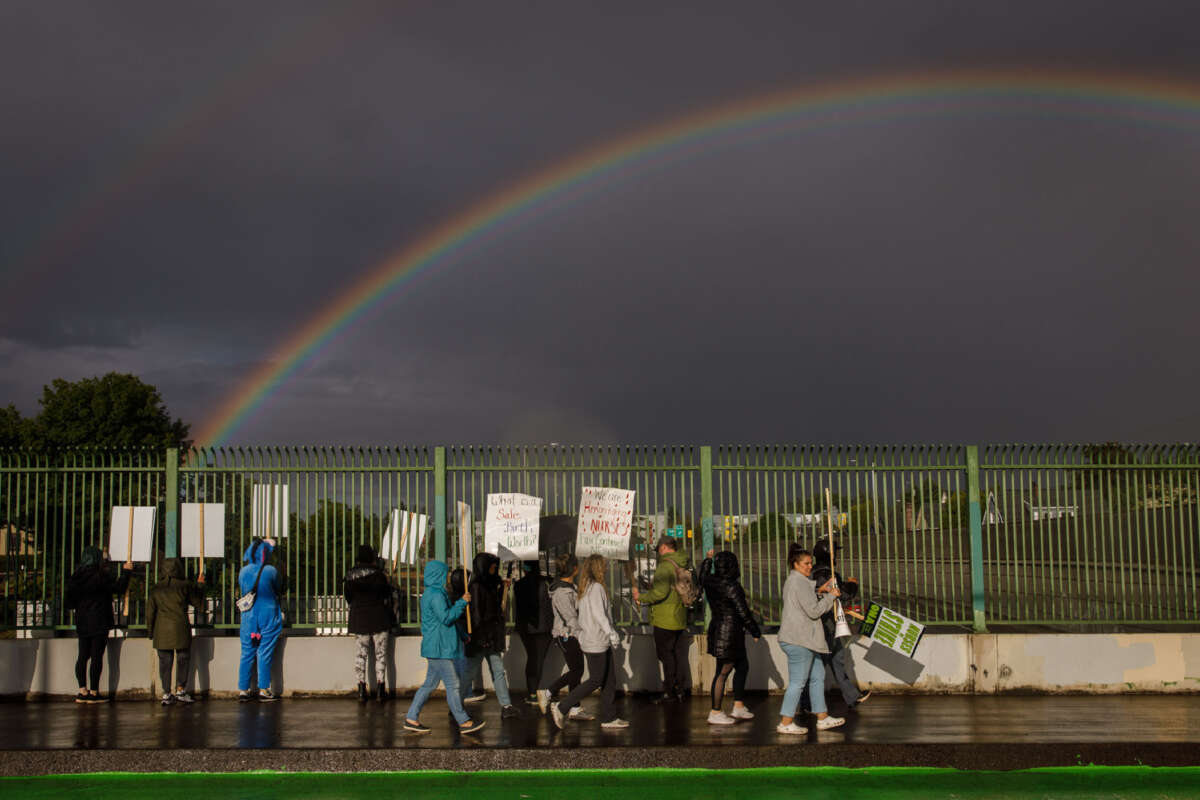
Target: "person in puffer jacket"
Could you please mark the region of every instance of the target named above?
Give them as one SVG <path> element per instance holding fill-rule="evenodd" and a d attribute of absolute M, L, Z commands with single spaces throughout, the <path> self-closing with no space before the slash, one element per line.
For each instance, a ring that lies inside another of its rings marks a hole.
<path fill-rule="evenodd" d="M 377 555 L 370 544 L 359 544 L 356 556 L 356 564 L 344 577 L 343 594 L 349 606 L 348 632 L 356 636 L 356 658 L 357 694 L 360 702 L 366 702 L 369 696 L 367 666 L 369 654 L 373 646 L 376 683 L 374 695 L 380 703 L 387 699 L 386 676 L 386 658 L 388 635 L 393 619 L 390 603 L 392 588 L 387 577 L 377 563 Z"/>
<path fill-rule="evenodd" d="M 581 568 L 578 614 L 580 629 L 579 642 L 587 663 L 588 679 L 581 683 L 560 702 L 550 706 L 556 727 L 563 729 L 569 712 L 585 697 L 597 689 L 601 689 L 600 706 L 601 728 L 611 729 L 628 727 L 630 723 L 617 717 L 615 702 L 616 680 L 616 668 L 614 650 L 620 643 L 620 637 L 612 621 L 610 602 L 605 586 L 607 559 L 595 553 L 586 558 Z"/>
<path fill-rule="evenodd" d="M 253 699 L 250 692 L 251 678 L 257 660 L 258 699 L 263 702 L 275 701 L 279 695 L 271 691 L 271 675 L 275 649 L 282 630 L 282 615 L 279 599 L 283 586 L 278 570 L 267 562 L 276 545 L 273 539 L 256 540 L 244 551 L 244 566 L 238 574 L 238 597 L 257 589 L 254 605 L 247 611 L 241 613 L 240 632 L 241 653 L 238 684 L 240 701 L 245 702 Z"/>
<path fill-rule="evenodd" d="M 748 631 L 756 641 L 761 638 L 761 630 L 751 612 L 739 579 L 739 567 L 736 555 L 728 551 L 715 553 L 711 549 L 701 567 L 699 578 L 700 587 L 704 592 L 711 611 L 711 619 L 707 634 L 708 652 L 716 658 L 717 663 L 711 689 L 712 705 L 708 720 L 709 724 L 730 725 L 741 719 L 752 719 L 754 715 L 744 705 L 744 695 L 749 666 L 745 645 L 745 635 Z M 731 716 L 723 712 L 723 701 L 727 680 L 732 672 L 733 678 L 734 705 Z"/>
<path fill-rule="evenodd" d="M 502 657 L 506 644 L 506 625 L 502 603 L 503 593 L 507 588 L 499 573 L 500 559 L 495 555 L 484 552 L 476 555 L 468 588 L 473 600 L 469 607 L 472 627 L 466 649 L 466 664 L 464 673 L 460 677 L 460 684 L 469 687 L 480 672 L 484 659 L 488 662 L 497 699 L 501 706 L 502 718 L 518 717 L 519 713 L 512 704 Z"/>
<path fill-rule="evenodd" d="M 424 574 L 424 591 L 421 597 L 420 610 L 422 638 L 420 653 L 428 662 L 426 679 L 416 693 L 405 716 L 404 729 L 412 733 L 428 733 L 431 729 L 421 724 L 418 718 L 423 707 L 440 682 L 445 684 L 448 704 L 461 733 L 473 733 L 484 727 L 484 721 L 472 721 L 463 708 L 458 675 L 453 662 L 463 654 L 463 645 L 456 628 L 456 621 L 461 618 L 471 598 L 469 591 L 451 604 L 446 589 L 448 566 L 444 561 L 431 560 L 426 563 Z"/>
<path fill-rule="evenodd" d="M 561 651 L 567 669 L 565 673 L 554 678 L 543 673 L 542 683 L 537 692 L 537 700 L 541 713 L 545 715 L 558 692 L 565 687 L 571 692 L 577 688 L 582 678 L 584 667 L 584 656 L 579 644 L 578 591 L 575 582 L 578 575 L 579 566 L 576 557 L 568 553 L 559 556 L 556 561 L 558 574 L 549 591 L 553 618 L 551 632 L 552 641 Z M 569 718 L 583 721 L 594 719 L 592 715 L 584 711 L 580 705 L 574 705 L 567 714 Z"/>

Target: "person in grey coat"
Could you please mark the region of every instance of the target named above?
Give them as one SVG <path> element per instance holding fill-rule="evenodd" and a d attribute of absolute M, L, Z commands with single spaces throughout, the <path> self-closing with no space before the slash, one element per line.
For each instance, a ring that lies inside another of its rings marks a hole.
<path fill-rule="evenodd" d="M 783 606 L 778 641 L 787 658 L 789 678 L 780 713 L 781 720 L 777 728 L 778 733 L 799 735 L 807 733 L 807 728 L 795 724 L 794 719 L 802 690 L 807 683 L 812 710 L 816 713 L 818 731 L 844 725 L 845 719 L 829 716 L 825 701 L 824 680 L 825 666 L 818 654 L 829 652 L 820 617 L 831 609 L 840 593 L 832 578 L 818 588 L 811 577 L 814 566 L 814 555 L 795 542 L 789 546 L 788 559 L 790 570 L 783 588 Z"/>

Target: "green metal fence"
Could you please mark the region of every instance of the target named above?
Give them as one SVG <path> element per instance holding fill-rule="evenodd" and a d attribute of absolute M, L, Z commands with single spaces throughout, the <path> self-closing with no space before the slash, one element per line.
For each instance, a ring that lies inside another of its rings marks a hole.
<path fill-rule="evenodd" d="M 139 567 L 128 597 L 117 601 L 122 627 L 142 627 L 148 587 L 157 580 L 162 558 L 178 555 L 180 503 L 225 503 L 225 557 L 207 562 L 208 607 L 197 624 L 235 628 L 236 575 L 252 535 L 253 486 L 286 486 L 288 532 L 276 560 L 286 578 L 285 611 L 289 625 L 319 633 L 340 633 L 346 622 L 340 582 L 361 542 L 378 546 L 391 511 L 398 508 L 428 515 L 431 525 L 420 558 L 441 557 L 456 565 L 462 560 L 456 500 L 474 507 L 471 553 L 480 550 L 486 494 L 516 490 L 544 498 L 543 514 L 575 515 L 583 485 L 634 489 L 637 497 L 630 561 L 610 575 L 615 614 L 625 624 L 641 620 L 628 587 L 654 569 L 653 539 L 674 533 L 696 564 L 711 547 L 737 553 L 747 594 L 769 623 L 777 621 L 787 544 L 797 540 L 810 545 L 826 532 L 825 491 L 832 493 L 838 541 L 838 572 L 858 578 L 866 596 L 928 623 L 975 627 L 1018 625 L 1165 626 L 1200 622 L 1196 564 L 1200 541 L 1200 450 L 1195 445 L 1130 446 L 1106 445 L 873 446 L 487 447 L 351 448 L 293 447 L 196 449 L 187 453 L 139 451 L 1 452 L 0 457 L 0 528 L 4 535 L 2 630 L 70 629 L 70 612 L 62 607 L 63 587 L 85 545 L 105 546 L 112 505 L 155 505 L 157 561 Z M 421 567 L 396 565 L 400 621 L 416 626 Z M 199 561 L 188 558 L 188 573 L 197 574 Z"/>

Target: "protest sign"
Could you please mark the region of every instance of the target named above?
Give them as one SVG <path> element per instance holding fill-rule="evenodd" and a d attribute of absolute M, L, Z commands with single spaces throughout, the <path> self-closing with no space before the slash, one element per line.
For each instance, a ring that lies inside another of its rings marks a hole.
<path fill-rule="evenodd" d="M 252 518 L 253 522 L 253 535 L 261 539 L 272 538 L 281 539 L 289 537 L 289 488 L 288 484 L 272 485 L 255 484 L 253 488 Z"/>
<path fill-rule="evenodd" d="M 861 635 L 912 659 L 923 633 L 925 626 L 892 610 L 871 602 L 860 630 Z"/>
<path fill-rule="evenodd" d="M 224 554 L 224 537 L 225 507 L 223 503 L 181 503 L 181 527 L 180 558 L 222 558 Z"/>
<path fill-rule="evenodd" d="M 484 546 L 486 551 L 498 556 L 502 562 L 521 560 L 537 560 L 539 552 L 539 521 L 543 499 L 519 493 L 494 493 L 487 495 L 487 507 L 484 530 Z"/>
<path fill-rule="evenodd" d="M 582 491 L 575 554 L 580 559 L 595 553 L 617 560 L 629 560 L 629 555 L 635 491 L 595 487 L 584 487 Z"/>
<path fill-rule="evenodd" d="M 393 510 L 379 550 L 381 557 L 394 563 L 416 564 L 425 538 L 428 522 L 427 515 L 417 514 L 403 510 Z"/>
<path fill-rule="evenodd" d="M 155 528 L 156 506 L 114 506 L 111 510 L 109 543 L 108 547 L 110 560 L 120 563 L 128 561 L 147 562 L 152 561 L 152 546 Z"/>

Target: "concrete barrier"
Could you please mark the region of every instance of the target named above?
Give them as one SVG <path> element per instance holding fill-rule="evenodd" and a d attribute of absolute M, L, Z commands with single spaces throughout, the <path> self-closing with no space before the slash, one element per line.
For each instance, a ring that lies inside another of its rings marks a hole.
<path fill-rule="evenodd" d="M 1045 693 L 1200 692 L 1200 634 L 962 634 L 926 634 L 914 655 L 926 668 L 917 683 L 909 687 L 863 661 L 864 648 L 852 643 L 860 685 L 882 692 L 965 693 L 1041 692 Z M 347 695 L 355 689 L 354 637 L 292 635 L 282 638 L 275 664 L 273 686 L 287 695 Z M 0 696 L 13 697 L 73 696 L 77 690 L 73 672 L 78 640 L 69 637 L 0 640 Z M 146 638 L 113 638 L 106 652 L 101 691 L 129 697 L 148 697 L 158 694 L 157 657 Z M 240 650 L 236 636 L 197 636 L 193 646 L 191 686 L 196 691 L 222 697 L 235 694 Z M 650 635 L 627 636 L 619 654 L 619 687 L 627 691 L 647 691 L 659 688 L 659 669 Z M 747 641 L 751 666 L 748 689 L 781 692 L 787 681 L 786 660 L 772 635 L 759 642 Z M 417 635 L 393 638 L 387 659 L 389 683 L 403 693 L 411 693 L 423 680 L 425 668 Z M 716 662 L 703 653 L 704 636 L 697 636 L 690 653 L 693 683 L 698 692 L 706 692 Z M 510 684 L 518 692 L 523 686 L 524 653 L 518 638 L 512 635 L 504 661 Z M 562 670 L 561 655 L 552 647 L 546 669 Z M 485 668 L 485 684 L 492 684 Z"/>

